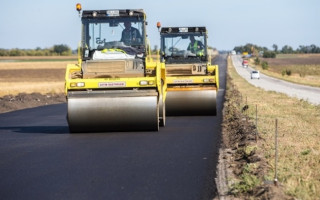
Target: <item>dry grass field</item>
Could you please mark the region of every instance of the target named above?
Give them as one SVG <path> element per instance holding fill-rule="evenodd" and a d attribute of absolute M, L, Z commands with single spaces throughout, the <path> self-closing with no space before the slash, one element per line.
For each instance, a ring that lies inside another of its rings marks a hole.
<path fill-rule="evenodd" d="M 16 95 L 20 93 L 29 93 L 38 92 L 42 94 L 53 93 L 64 93 L 64 80 L 65 70 L 68 63 L 77 63 L 73 58 L 71 61 L 61 61 L 60 59 L 67 59 L 65 58 L 55 58 L 51 57 L 48 59 L 55 59 L 55 61 L 48 61 L 43 58 L 41 58 L 45 60 L 40 60 L 37 58 L 32 58 L 37 60 L 35 62 L 34 60 L 27 62 L 26 58 L 20 57 L 15 58 L 14 62 L 12 62 L 12 58 L 10 58 L 10 62 L 4 62 L 9 59 L 2 57 L 0 61 L 0 96 L 11 95 Z"/>
<path fill-rule="evenodd" d="M 269 70 L 264 70 L 259 66 L 255 66 L 253 57 L 251 60 L 251 66 L 254 66 L 262 72 L 270 76 L 292 82 L 311 86 L 320 87 L 320 54 L 282 54 L 277 56 L 277 58 L 264 58 L 260 61 L 267 61 L 269 65 Z M 290 73 L 290 75 L 287 74 Z"/>
<path fill-rule="evenodd" d="M 298 100 L 279 93 L 265 91 L 251 85 L 245 80 L 237 74 L 229 58 L 228 74 L 232 77 L 234 83 L 239 90 L 243 98 L 243 105 L 247 102 L 249 108 L 247 111 L 248 116 L 255 122 L 256 112 L 256 105 L 258 109 L 258 131 L 260 138 L 257 143 L 259 151 L 262 151 L 269 164 L 269 172 L 265 177 L 266 180 L 273 181 L 274 177 L 275 163 L 275 120 L 278 119 L 278 171 L 277 169 L 279 183 L 285 188 L 286 193 L 298 199 L 319 199 L 320 195 L 320 127 L 320 106 L 314 106 L 304 101 Z"/>

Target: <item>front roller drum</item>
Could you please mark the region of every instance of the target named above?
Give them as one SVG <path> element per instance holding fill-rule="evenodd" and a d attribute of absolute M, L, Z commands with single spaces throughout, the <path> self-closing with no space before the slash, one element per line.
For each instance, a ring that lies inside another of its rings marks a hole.
<path fill-rule="evenodd" d="M 166 112 L 167 116 L 186 116 L 191 115 L 206 116 L 210 115 L 215 117 L 217 112 L 216 109 L 216 90 L 183 90 L 179 91 L 179 90 L 170 91 L 168 90 L 166 98 Z"/>
<path fill-rule="evenodd" d="M 122 92 L 124 91 L 115 92 L 113 91 L 109 92 L 103 91 L 105 92 L 69 92 L 67 101 L 68 103 L 68 114 L 67 116 L 70 133 L 79 132 L 96 132 L 119 131 L 159 131 L 159 112 L 157 92 L 155 91 L 136 92 L 130 91 Z"/>

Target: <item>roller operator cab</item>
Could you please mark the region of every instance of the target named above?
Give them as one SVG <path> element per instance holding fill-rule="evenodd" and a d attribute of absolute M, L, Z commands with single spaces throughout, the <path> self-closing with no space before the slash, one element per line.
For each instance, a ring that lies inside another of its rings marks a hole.
<path fill-rule="evenodd" d="M 166 103 L 166 111 L 167 115 L 216 115 L 216 98 L 219 85 L 219 80 L 218 65 L 211 65 L 211 51 L 207 47 L 207 31 L 205 27 L 162 27 L 160 31 L 161 43 L 161 49 L 160 54 L 161 58 L 161 62 L 165 64 L 167 90 Z"/>
<path fill-rule="evenodd" d="M 68 64 L 65 79 L 65 90 L 68 106 L 67 119 L 70 132 L 88 132 L 121 131 L 146 130 L 158 130 L 160 125 L 164 126 L 165 118 L 163 110 L 164 99 L 162 94 L 161 77 L 161 66 L 159 62 L 154 62 L 149 54 L 150 50 L 146 35 L 146 16 L 143 10 L 132 9 L 120 10 L 85 10 L 81 12 L 77 4 L 77 9 L 81 17 L 82 25 L 82 34 L 81 41 L 78 52 L 79 52 L 78 64 Z"/>

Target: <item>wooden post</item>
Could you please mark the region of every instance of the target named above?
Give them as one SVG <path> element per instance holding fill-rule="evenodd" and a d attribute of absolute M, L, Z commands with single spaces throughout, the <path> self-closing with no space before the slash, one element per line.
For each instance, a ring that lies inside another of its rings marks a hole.
<path fill-rule="evenodd" d="M 256 137 L 256 143 L 257 141 L 258 135 L 258 131 L 257 120 L 258 122 L 257 115 L 257 103 L 256 105 L 256 134 L 255 139 Z"/>
<path fill-rule="evenodd" d="M 277 170 L 278 154 L 278 140 L 277 142 L 278 134 L 278 119 L 276 119 L 275 122 L 275 170 L 274 185 L 277 186 L 278 184 L 277 174 Z"/>

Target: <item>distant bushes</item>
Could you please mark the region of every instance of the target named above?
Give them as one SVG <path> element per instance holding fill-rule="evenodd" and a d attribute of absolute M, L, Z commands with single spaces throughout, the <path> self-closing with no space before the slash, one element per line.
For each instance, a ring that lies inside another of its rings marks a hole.
<path fill-rule="evenodd" d="M 48 48 L 42 49 L 39 47 L 35 49 L 20 49 L 16 48 L 12 49 L 0 49 L 0 56 L 57 56 L 59 55 L 63 56 L 67 56 L 72 55 L 72 51 L 71 48 L 66 45 L 60 44 L 62 45 L 55 45 L 51 48 Z"/>
<path fill-rule="evenodd" d="M 282 71 L 282 76 L 286 75 L 289 76 L 292 74 L 291 70 L 287 69 L 286 69 Z"/>
<path fill-rule="evenodd" d="M 256 57 L 254 60 L 255 65 L 259 65 L 260 63 L 260 61 L 259 57 Z"/>
<path fill-rule="evenodd" d="M 259 46 L 255 44 L 248 43 L 245 45 L 239 46 L 235 46 L 233 50 L 237 52 L 247 52 L 256 56 L 261 53 L 263 52 L 263 57 L 268 58 L 274 58 L 276 54 L 280 53 L 283 54 L 289 54 L 302 53 L 306 54 L 311 53 L 320 53 L 320 47 L 315 45 L 316 44 L 306 45 L 301 45 L 296 49 L 288 45 L 284 45 L 281 49 L 275 44 L 272 45 L 273 50 L 266 47 Z"/>
<path fill-rule="evenodd" d="M 261 63 L 261 65 L 263 70 L 268 70 L 269 67 L 268 62 L 264 61 Z"/>
<path fill-rule="evenodd" d="M 272 51 L 264 51 L 263 53 L 263 57 L 266 58 L 275 58 L 276 57 L 276 53 Z"/>
<path fill-rule="evenodd" d="M 261 62 L 259 58 L 260 57 L 256 57 L 254 60 L 255 65 L 260 65 L 260 63 L 263 70 L 268 70 L 269 66 L 267 61 L 263 61 Z"/>

